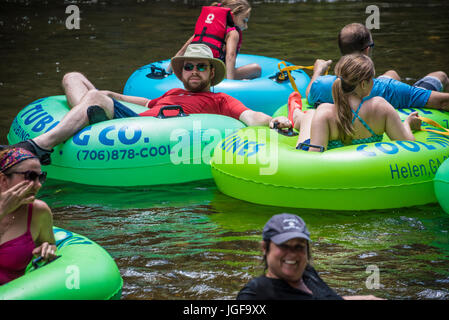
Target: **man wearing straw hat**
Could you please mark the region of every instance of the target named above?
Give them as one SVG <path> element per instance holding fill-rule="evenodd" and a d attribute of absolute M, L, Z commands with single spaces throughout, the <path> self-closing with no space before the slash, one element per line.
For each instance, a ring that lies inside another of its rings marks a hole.
<path fill-rule="evenodd" d="M 290 121 L 285 117 L 272 118 L 264 113 L 251 110 L 236 99 L 224 93 L 214 93 L 210 91 L 211 86 L 215 86 L 224 79 L 226 72 L 225 65 L 221 60 L 214 58 L 211 50 L 206 44 L 190 44 L 184 55 L 172 58 L 171 63 L 174 73 L 183 83 L 185 89 L 177 88 L 170 90 L 159 98 L 150 100 L 142 97 L 127 96 L 109 91 L 99 91 L 94 86 L 85 76 L 77 72 L 67 73 L 63 79 L 63 87 L 67 97 L 67 101 L 71 109 L 55 128 L 35 138 L 18 143 L 16 146 L 24 148 L 36 154 L 43 164 L 51 164 L 50 154 L 53 147 L 68 139 L 85 126 L 101 121 L 120 118 L 143 116 L 157 116 L 161 108 L 168 105 L 180 105 L 186 114 L 203 113 L 220 114 L 238 119 L 248 126 L 257 125 L 269 125 L 273 128 L 274 122 L 278 123 L 279 128 L 291 127 Z M 139 114 L 137 114 L 117 100 L 148 106 L 149 110 Z M 168 111 L 167 115 L 171 115 Z"/>

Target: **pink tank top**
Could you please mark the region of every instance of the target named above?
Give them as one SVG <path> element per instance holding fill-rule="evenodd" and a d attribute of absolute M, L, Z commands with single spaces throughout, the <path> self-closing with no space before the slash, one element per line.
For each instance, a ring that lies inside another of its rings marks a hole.
<path fill-rule="evenodd" d="M 32 204 L 28 204 L 27 231 L 22 235 L 14 239 L 12 239 L 0 245 L 0 286 L 23 275 L 27 266 L 33 257 L 32 251 L 34 250 L 35 246 L 30 230 L 33 208 Z"/>

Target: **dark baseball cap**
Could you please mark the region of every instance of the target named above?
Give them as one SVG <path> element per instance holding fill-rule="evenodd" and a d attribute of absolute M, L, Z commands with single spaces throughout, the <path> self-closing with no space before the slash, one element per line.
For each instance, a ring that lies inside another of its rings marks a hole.
<path fill-rule="evenodd" d="M 282 213 L 273 216 L 269 220 L 264 227 L 262 235 L 263 240 L 270 240 L 276 244 L 281 244 L 291 239 L 296 238 L 302 238 L 310 241 L 310 234 L 308 230 L 304 221 L 299 216 L 287 213 Z"/>

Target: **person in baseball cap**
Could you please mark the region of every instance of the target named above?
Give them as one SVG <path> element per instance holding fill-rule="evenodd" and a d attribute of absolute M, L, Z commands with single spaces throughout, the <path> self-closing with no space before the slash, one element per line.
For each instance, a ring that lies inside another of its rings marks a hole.
<path fill-rule="evenodd" d="M 303 219 L 295 215 L 286 213 L 281 213 L 283 214 L 274 215 L 266 224 L 263 230 L 262 236 L 264 241 L 271 241 L 278 245 L 288 241 L 295 238 L 306 239 L 304 240 L 310 241 L 310 234 Z"/>
<path fill-rule="evenodd" d="M 244 286 L 237 296 L 237 300 L 331 300 L 354 299 L 379 299 L 373 296 L 363 296 L 343 297 L 339 295 L 324 282 L 310 263 L 310 251 L 309 246 L 310 234 L 303 219 L 296 215 L 287 213 L 281 213 L 271 217 L 264 227 L 262 233 L 262 250 L 264 254 L 265 269 L 263 275 L 253 279 Z"/>

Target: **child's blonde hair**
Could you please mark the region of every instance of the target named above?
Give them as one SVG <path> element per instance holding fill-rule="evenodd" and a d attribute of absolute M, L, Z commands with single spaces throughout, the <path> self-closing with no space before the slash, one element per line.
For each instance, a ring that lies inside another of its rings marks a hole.
<path fill-rule="evenodd" d="M 242 13 L 245 14 L 251 10 L 251 6 L 247 0 L 223 0 L 220 2 L 216 2 L 212 3 L 212 6 L 222 5 L 224 7 L 230 8 L 232 13 L 234 16 L 242 14 Z"/>

